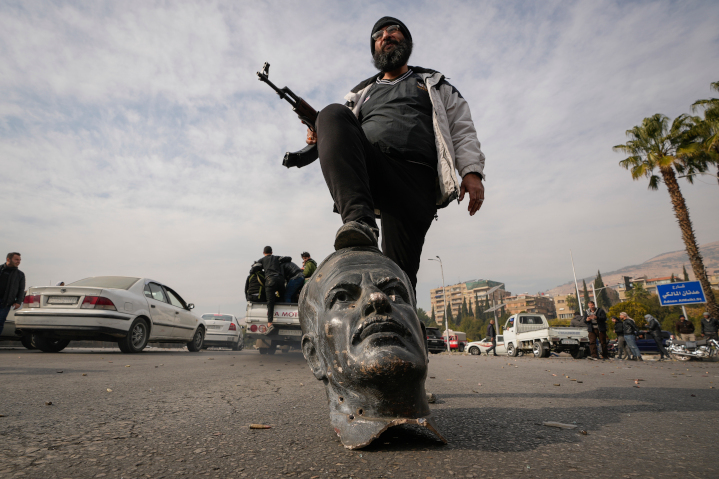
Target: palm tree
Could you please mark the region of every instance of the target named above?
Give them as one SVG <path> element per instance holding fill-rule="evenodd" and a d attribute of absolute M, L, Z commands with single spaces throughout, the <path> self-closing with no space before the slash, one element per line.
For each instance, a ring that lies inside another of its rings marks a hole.
<path fill-rule="evenodd" d="M 669 119 L 660 113 L 644 119 L 641 126 L 637 126 L 625 132 L 630 140 L 625 144 L 614 146 L 614 150 L 631 155 L 618 163 L 624 168 L 630 171 L 633 179 L 637 180 L 643 177 L 649 178 L 649 189 L 656 190 L 662 181 L 666 184 L 671 200 L 674 212 L 680 227 L 689 259 L 696 278 L 700 281 L 707 296 L 707 309 L 713 317 L 719 317 L 719 309 L 706 274 L 701 254 L 697 245 L 687 206 L 679 186 L 676 173 L 693 173 L 689 171 L 690 160 L 677 152 L 693 139 L 688 132 L 692 125 L 688 115 L 680 115 L 669 126 Z M 657 169 L 661 176 L 654 173 Z"/>
<path fill-rule="evenodd" d="M 692 111 L 696 111 L 701 108 L 703 109 L 704 119 L 698 116 L 690 118 L 693 124 L 691 131 L 694 140 L 679 151 L 692 160 L 692 162 L 698 165 L 697 170 L 701 172 L 702 166 L 705 170 L 707 163 L 717 165 L 719 165 L 719 99 L 713 98 L 711 99 L 699 100 L 692 105 Z M 715 82 L 710 85 L 712 89 L 719 91 L 719 82 Z M 691 175 L 688 177 L 691 182 Z"/>

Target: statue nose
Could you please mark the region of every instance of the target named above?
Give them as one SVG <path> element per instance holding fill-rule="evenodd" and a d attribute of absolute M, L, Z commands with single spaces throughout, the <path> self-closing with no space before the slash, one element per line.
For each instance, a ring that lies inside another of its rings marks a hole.
<path fill-rule="evenodd" d="M 391 312 L 391 305 L 389 299 L 385 293 L 381 292 L 372 292 L 369 297 L 367 306 L 365 309 L 365 314 L 369 314 L 373 312 L 373 311 L 377 314 L 382 314 Z"/>

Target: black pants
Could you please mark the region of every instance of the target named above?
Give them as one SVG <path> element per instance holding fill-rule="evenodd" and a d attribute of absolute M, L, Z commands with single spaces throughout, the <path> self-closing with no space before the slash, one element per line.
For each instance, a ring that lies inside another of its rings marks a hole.
<path fill-rule="evenodd" d="M 407 161 L 389 158 L 367 140 L 359 121 L 348 107 L 333 103 L 321 111 L 316 122 L 318 153 L 323 174 L 337 209 L 344 223 L 351 221 L 361 221 L 376 228 L 374 209 L 381 209 L 381 245 L 383 253 L 402 268 L 416 288 L 417 274 L 425 236 L 436 213 L 436 192 L 437 170 L 430 167 Z"/>
<path fill-rule="evenodd" d="M 496 352 L 496 338 L 492 338 L 491 343 L 492 341 L 492 345 L 487 351 L 487 355 L 489 355 L 489 351 L 493 351 L 495 356 L 497 355 Z"/>
<path fill-rule="evenodd" d="M 662 343 L 662 337 L 660 332 L 656 331 L 652 331 L 651 334 L 657 346 L 657 348 L 660 353 L 660 358 L 664 358 L 666 356 L 667 358 L 671 357 L 667 351 L 664 347 Z"/>
<path fill-rule="evenodd" d="M 284 278 L 273 276 L 266 276 L 265 288 L 267 299 L 268 322 L 272 323 L 274 315 L 274 311 L 275 303 L 283 297 L 285 288 L 284 282 Z M 279 292 L 279 298 L 277 297 L 276 292 Z"/>

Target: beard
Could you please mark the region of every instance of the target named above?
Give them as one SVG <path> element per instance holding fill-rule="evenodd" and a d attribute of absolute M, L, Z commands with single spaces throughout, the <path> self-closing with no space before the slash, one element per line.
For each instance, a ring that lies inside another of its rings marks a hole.
<path fill-rule="evenodd" d="M 412 52 L 412 42 L 407 39 L 398 42 L 392 39 L 388 39 L 388 43 L 396 45 L 395 48 L 387 52 L 376 50 L 373 56 L 373 64 L 380 72 L 388 72 L 396 70 L 407 64 Z"/>

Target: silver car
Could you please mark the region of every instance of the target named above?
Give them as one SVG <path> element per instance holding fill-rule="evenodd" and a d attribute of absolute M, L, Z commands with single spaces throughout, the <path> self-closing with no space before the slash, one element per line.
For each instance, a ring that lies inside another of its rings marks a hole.
<path fill-rule="evenodd" d="M 243 350 L 244 342 L 243 332 L 238 320 L 234 315 L 228 314 L 209 313 L 201 315 L 207 329 L 205 336 L 203 348 L 212 347 L 228 347 L 235 351 Z"/>

